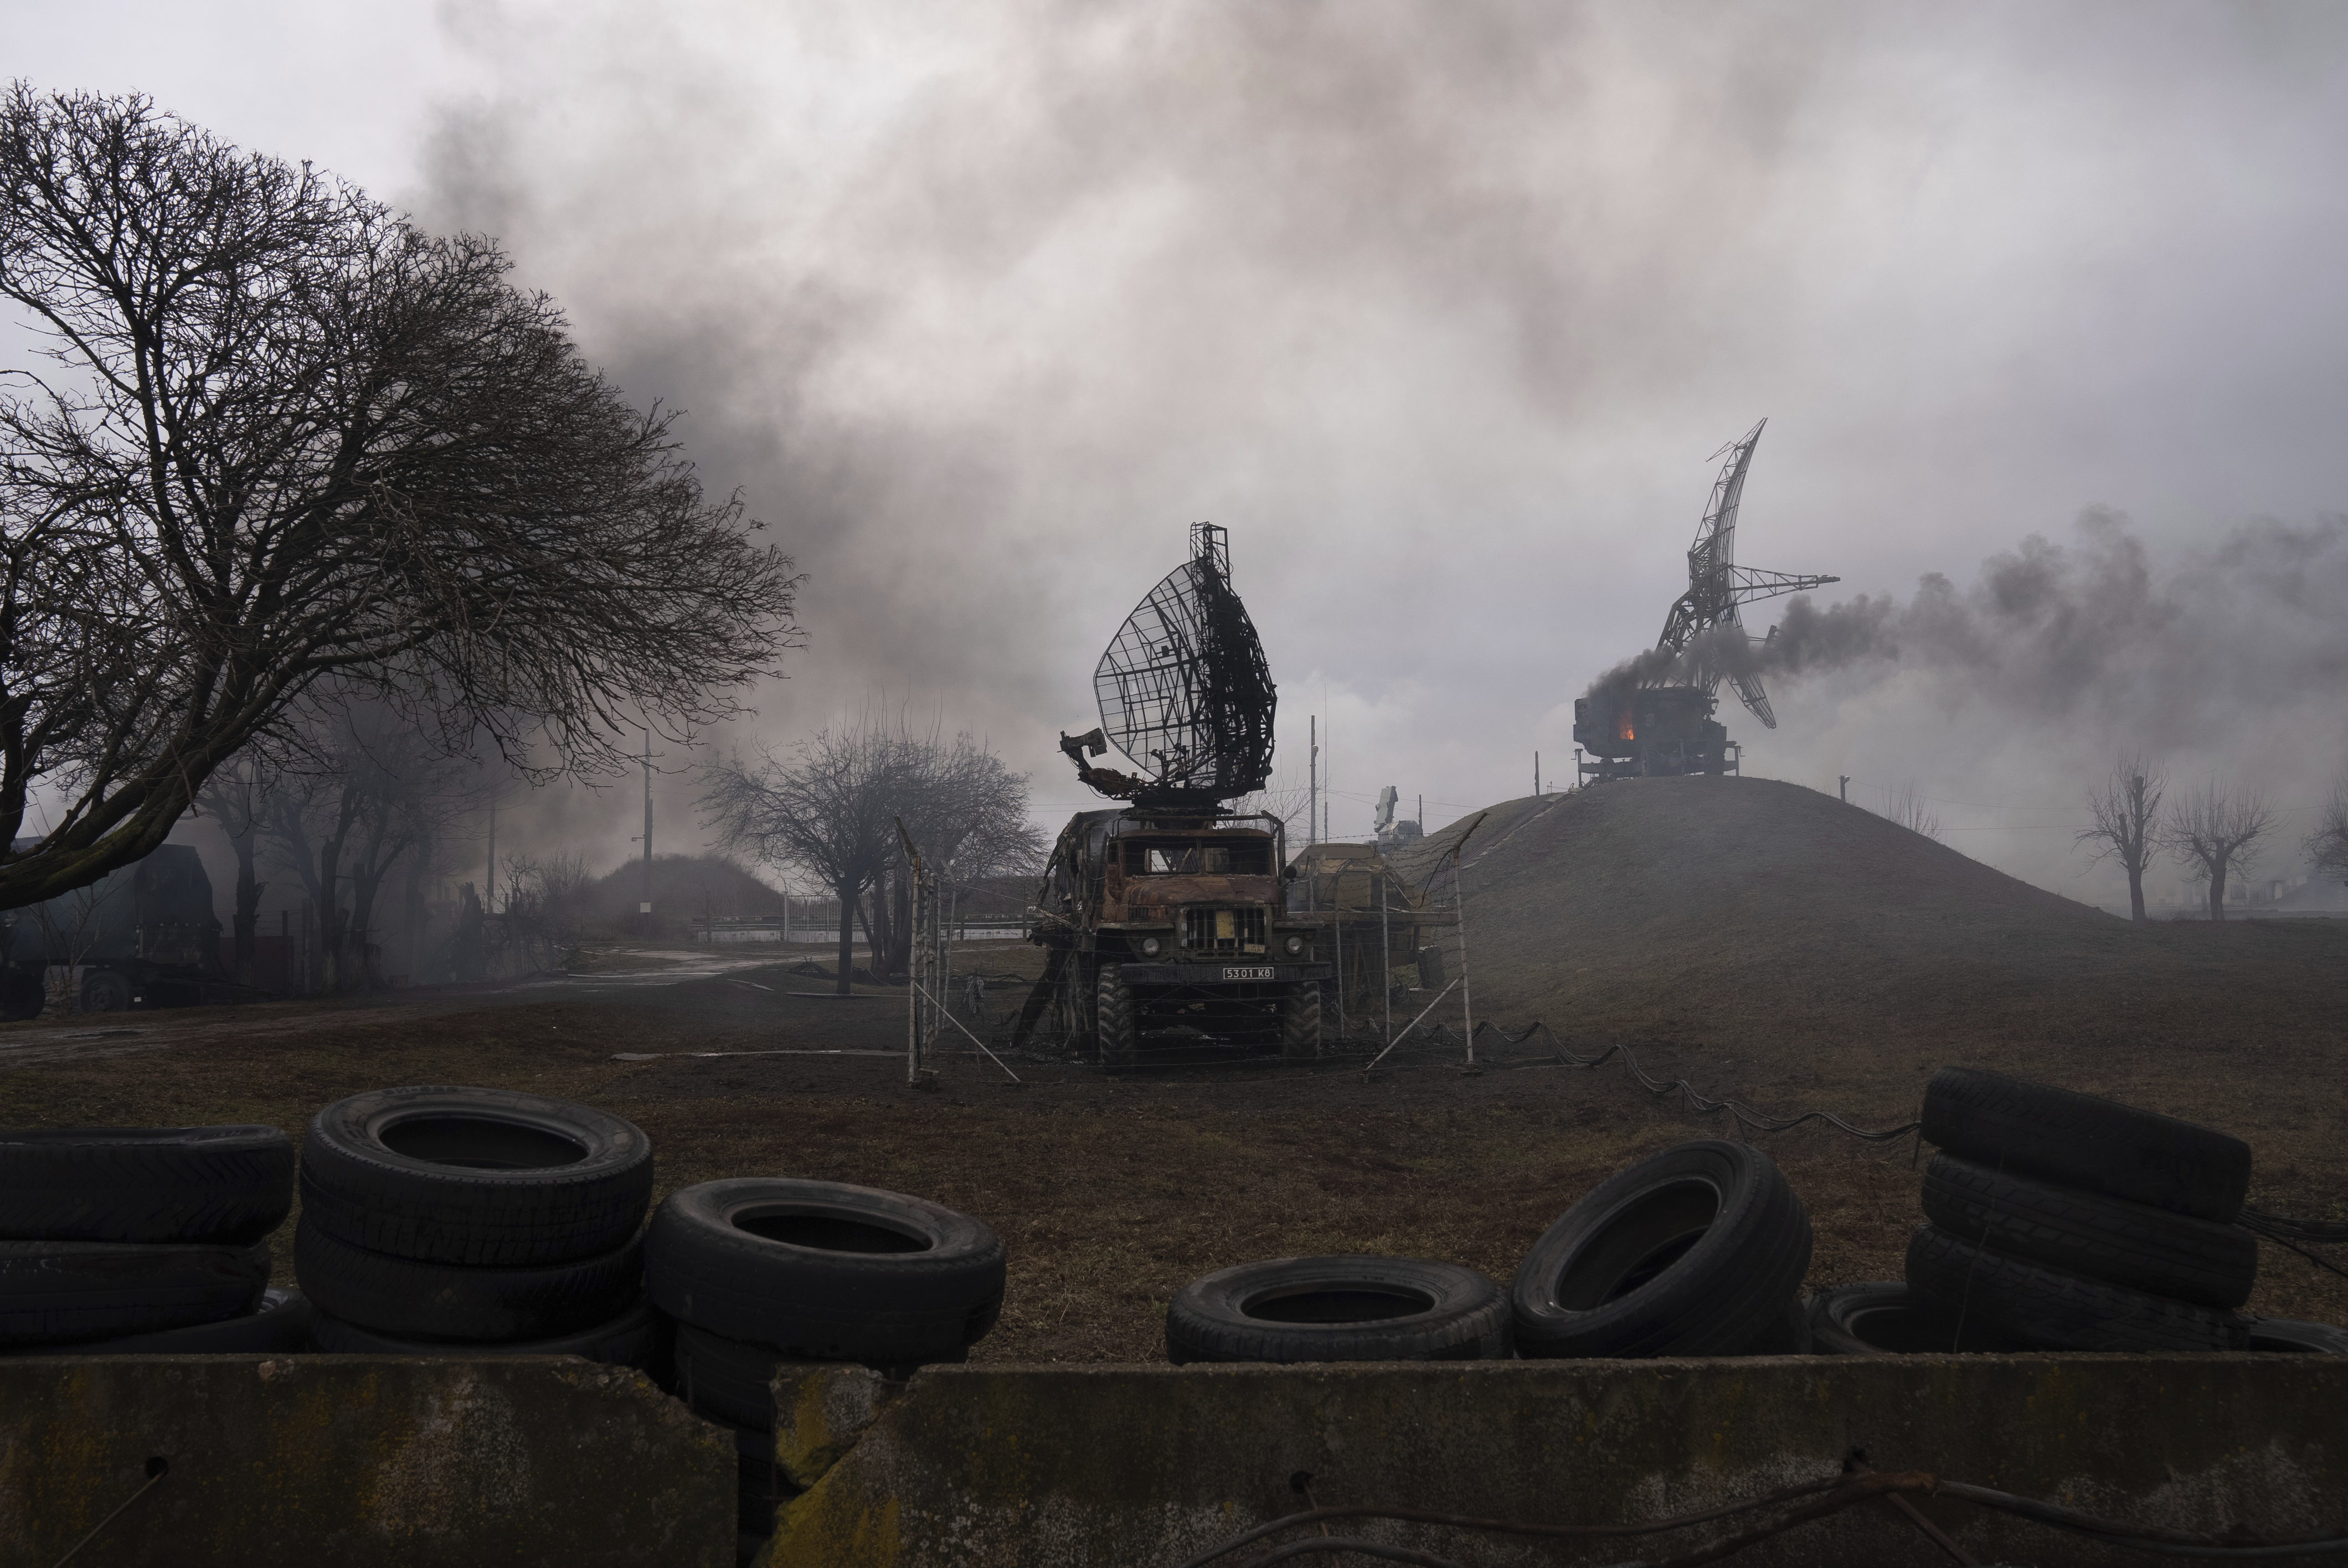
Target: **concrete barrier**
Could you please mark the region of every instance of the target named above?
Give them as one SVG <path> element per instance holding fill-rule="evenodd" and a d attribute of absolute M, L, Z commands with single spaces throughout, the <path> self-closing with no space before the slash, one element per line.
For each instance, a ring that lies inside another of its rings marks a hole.
<path fill-rule="evenodd" d="M 778 1380 L 777 1461 L 804 1491 L 779 1508 L 769 1568 L 1165 1568 L 1308 1502 L 1375 1502 L 1557 1524 L 1660 1519 L 1838 1472 L 1854 1453 L 1879 1470 L 1921 1470 L 2145 1525 L 2287 1534 L 2348 1523 L 2348 1358 L 2053 1356 L 1225 1367 L 938 1367 L 895 1384 L 860 1368 L 806 1368 Z M 0 1563 L 48 1565 L 129 1499 L 77 1565 L 540 1563 L 722 1568 L 735 1557 L 736 1464 L 733 1440 L 635 1374 L 564 1358 L 248 1357 L 0 1359 Z M 1339 1530 L 1490 1568 L 1669 1557 L 1726 1527 L 1569 1545 L 1360 1520 Z M 1737 1564 L 1927 1564 L 1943 1560 L 1911 1522 L 1870 1503 L 1751 1549 Z M 1942 1499 L 1919 1506 L 1983 1563 L 2120 1563 L 2138 1557 Z"/>
<path fill-rule="evenodd" d="M 352 1567 L 488 1563 L 730 1568 L 735 1561 L 736 1456 L 730 1434 L 693 1416 L 639 1373 L 565 1358 L 435 1358 L 322 1356 L 122 1357 L 0 1360 L 0 1563 L 48 1566 L 145 1485 L 160 1462 L 164 1473 L 74 1560 L 98 1568 L 220 1563 Z"/>
<path fill-rule="evenodd" d="M 778 1460 L 808 1491 L 779 1509 L 771 1568 L 1169 1568 L 1254 1524 L 1318 1503 L 1371 1502 L 1549 1523 L 1616 1523 L 1669 1517 L 1838 1472 L 1855 1452 L 1877 1470 L 1921 1470 L 2148 1526 L 2289 1533 L 2348 1524 L 2348 1358 L 2271 1356 L 1917 1357 L 1197 1368 L 933 1368 L 895 1386 L 858 1368 L 824 1368 L 778 1379 Z M 1663 1558 L 1715 1537 L 1725 1526 L 1572 1545 L 1363 1520 L 1338 1531 L 1487 1567 Z M 1802 1527 L 1734 1559 L 1739 1567 L 1946 1563 L 1915 1525 L 1879 1501 Z M 1984 1563 L 2105 1563 L 2145 1558 L 1946 1500 L 1926 1499 L 1922 1512 Z"/>

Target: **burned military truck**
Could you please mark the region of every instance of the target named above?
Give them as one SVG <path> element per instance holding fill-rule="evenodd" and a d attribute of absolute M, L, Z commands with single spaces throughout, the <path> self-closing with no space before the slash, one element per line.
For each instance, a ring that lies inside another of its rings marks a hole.
<path fill-rule="evenodd" d="M 1117 1071 L 1146 1051 L 1156 1055 L 1204 1045 L 1312 1057 L 1320 1050 L 1322 984 L 1330 969 L 1316 960 L 1314 926 L 1288 913 L 1285 825 L 1273 815 L 1228 811 L 1231 801 L 1261 788 L 1270 774 L 1275 692 L 1256 632 L 1231 584 L 1227 533 L 1211 524 L 1194 525 L 1190 559 L 1159 584 L 1120 627 L 1095 673 L 1102 726 L 1060 743 L 1087 786 L 1129 805 L 1076 815 L 1056 841 L 1035 908 L 1033 939 L 1047 948 L 1046 969 L 1017 1021 L 1014 1044 L 1047 1032 Z M 1133 773 L 1093 765 L 1112 745 L 1137 766 Z"/>
<path fill-rule="evenodd" d="M 217 956 L 221 925 L 214 909 L 211 885 L 195 848 L 168 845 L 88 886 L 0 916 L 0 1017 L 23 1020 L 39 1015 L 53 999 L 89 1012 L 198 1004 L 225 979 Z"/>

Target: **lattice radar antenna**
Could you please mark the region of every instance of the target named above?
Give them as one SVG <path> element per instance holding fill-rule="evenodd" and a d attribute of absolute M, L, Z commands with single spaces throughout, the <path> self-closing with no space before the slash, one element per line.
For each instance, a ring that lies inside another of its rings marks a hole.
<path fill-rule="evenodd" d="M 1725 457 L 1688 556 L 1689 589 L 1670 609 L 1657 649 L 1684 655 L 1704 636 L 1726 630 L 1742 631 L 1740 606 L 1840 581 L 1835 576 L 1784 573 L 1739 566 L 1734 561 L 1736 522 L 1747 470 L 1766 421 L 1766 417 L 1743 437 L 1713 455 Z M 1773 711 L 1757 674 L 1745 669 L 1720 670 L 1705 660 L 1691 681 L 1710 697 L 1725 677 L 1746 707 L 1769 729 L 1776 727 Z"/>
<path fill-rule="evenodd" d="M 1227 800 L 1262 789 L 1271 774 L 1276 692 L 1255 628 L 1231 586 L 1227 530 L 1201 522 L 1190 528 L 1191 558 L 1151 589 L 1111 640 L 1094 675 L 1102 726 L 1079 737 L 1061 736 L 1061 749 L 1076 762 L 1081 781 L 1107 796 L 1132 800 L 1145 809 L 1210 812 Z M 1088 761 L 1113 747 L 1136 764 L 1137 774 L 1091 766 Z"/>

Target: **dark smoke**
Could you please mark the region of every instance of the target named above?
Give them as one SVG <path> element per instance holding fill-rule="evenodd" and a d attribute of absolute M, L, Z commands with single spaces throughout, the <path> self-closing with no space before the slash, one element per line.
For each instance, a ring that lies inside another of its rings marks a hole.
<path fill-rule="evenodd" d="M 1700 637 L 1681 655 L 1653 650 L 1616 665 L 1591 685 L 1590 695 L 1617 695 L 1637 685 L 1688 682 L 1706 672 L 1756 675 L 1774 689 L 1808 678 L 1847 672 L 1862 686 L 1903 668 L 1933 678 L 1939 700 L 1952 708 L 1979 704 L 2031 723 L 2089 725 L 2121 743 L 2157 748 L 2219 746 L 2240 723 L 2336 689 L 2348 671 L 2348 519 L 2331 516 L 2302 527 L 2265 519 L 2236 528 L 2217 547 L 2157 570 L 2125 515 L 2096 508 L 2081 517 L 2078 542 L 2066 548 L 2035 537 L 1983 562 L 1972 586 L 1962 589 L 1939 572 L 1925 576 L 1908 602 L 1868 595 L 1822 607 L 1806 596 L 1791 600 L 1766 641 L 1731 628 Z"/>

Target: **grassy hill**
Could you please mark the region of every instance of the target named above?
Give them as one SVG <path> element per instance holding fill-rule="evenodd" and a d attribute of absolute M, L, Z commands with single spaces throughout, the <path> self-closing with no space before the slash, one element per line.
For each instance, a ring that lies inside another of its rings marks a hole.
<path fill-rule="evenodd" d="M 1911 1114 L 1925 1078 L 1944 1061 L 1996 1068 L 2229 1126 L 2268 1128 L 2281 1148 L 2338 1149 L 2348 1122 L 2348 920 L 2130 923 L 2010 877 L 1871 813 L 1800 786 L 1758 779 L 1694 777 L 1629 781 L 1495 806 L 1462 852 L 1475 1012 L 1511 1029 L 1540 1019 L 1578 1051 L 1620 1041 L 1645 1048 L 1648 1064 L 1783 1113 L 1823 1106 L 1893 1123 Z M 1405 866 L 1423 876 L 1447 854 L 1464 823 L 1415 847 Z"/>

